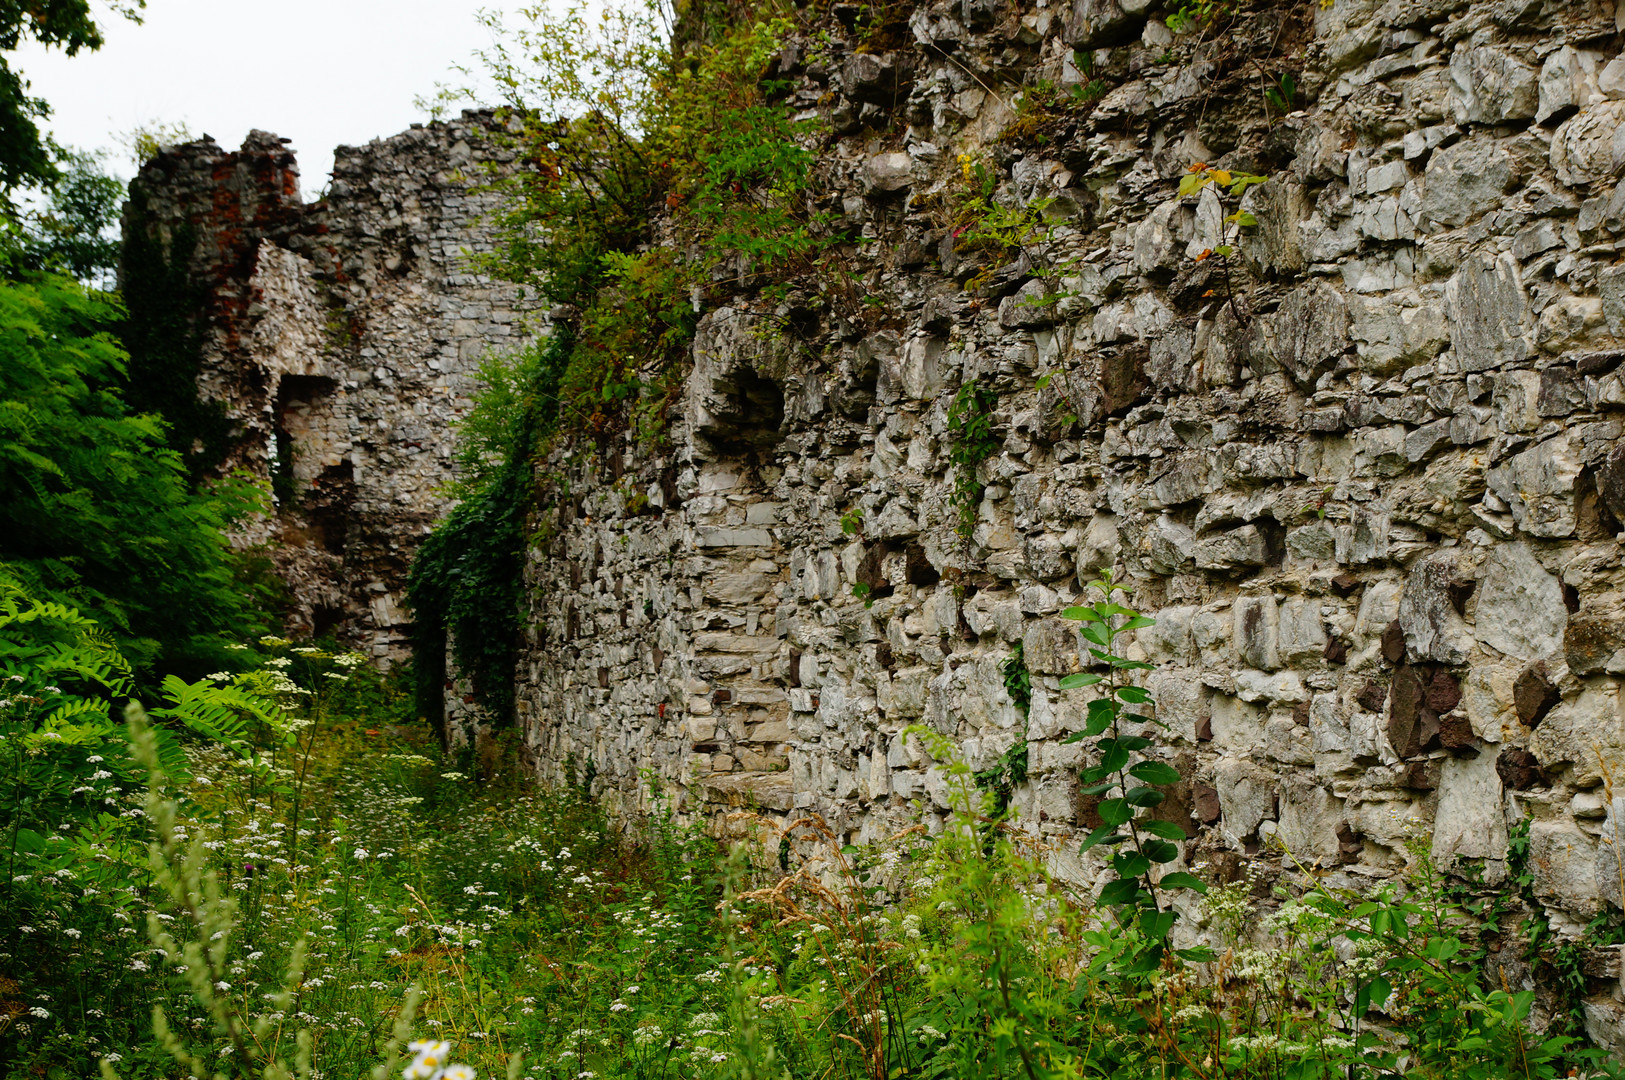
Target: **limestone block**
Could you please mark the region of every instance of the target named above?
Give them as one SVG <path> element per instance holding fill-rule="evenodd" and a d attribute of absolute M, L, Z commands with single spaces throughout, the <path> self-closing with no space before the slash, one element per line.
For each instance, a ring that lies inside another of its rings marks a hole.
<path fill-rule="evenodd" d="M 1280 605 L 1278 620 L 1278 653 L 1285 663 L 1291 665 L 1319 660 L 1324 653 L 1327 639 L 1318 601 L 1302 597 L 1290 597 Z"/>
<path fill-rule="evenodd" d="M 1520 170 L 1514 158 L 1502 141 L 1486 135 L 1472 138 L 1434 152 L 1425 171 L 1420 211 L 1424 220 L 1435 227 L 1459 227 L 1500 206 L 1506 194 L 1514 189 L 1520 178 Z"/>
<path fill-rule="evenodd" d="M 1500 371 L 1495 375 L 1492 401 L 1497 427 L 1504 432 L 1528 432 L 1538 427 L 1542 419 L 1537 409 L 1542 373 L 1529 370 Z"/>
<path fill-rule="evenodd" d="M 1111 569 L 1118 559 L 1122 545 L 1120 519 L 1113 513 L 1096 513 L 1085 528 L 1076 559 L 1080 586 L 1097 577 L 1102 569 Z"/>
<path fill-rule="evenodd" d="M 1462 704 L 1475 736 L 1488 743 L 1496 744 L 1519 730 L 1514 709 L 1513 685 L 1521 666 L 1486 663 L 1476 663 L 1468 668 L 1462 687 L 1463 693 Z"/>
<path fill-rule="evenodd" d="M 1239 661 L 1247 666 L 1267 671 L 1273 671 L 1280 667 L 1278 647 L 1279 613 L 1274 599 L 1269 596 L 1243 596 L 1235 601 L 1233 609 L 1235 653 Z"/>
<path fill-rule="evenodd" d="M 929 669 L 922 667 L 903 668 L 891 676 L 884 672 L 876 673 L 876 703 L 888 720 L 920 718 L 924 714 L 928 689 L 932 674 Z"/>
<path fill-rule="evenodd" d="M 1061 536 L 1048 532 L 1025 538 L 1022 543 L 1023 553 L 1027 571 L 1032 579 L 1045 582 L 1054 582 L 1071 576 L 1074 571 L 1072 556 Z"/>
<path fill-rule="evenodd" d="M 1281 365 L 1299 386 L 1312 386 L 1318 374 L 1327 369 L 1349 345 L 1349 306 L 1340 293 L 1322 281 L 1290 292 L 1270 321 L 1276 356 Z"/>
<path fill-rule="evenodd" d="M 1286 539 L 1286 550 L 1294 559 L 1310 562 L 1334 559 L 1336 549 L 1336 531 L 1332 525 L 1324 521 L 1315 522 L 1289 530 Z"/>
<path fill-rule="evenodd" d="M 1450 340 L 1449 326 L 1442 308 L 1437 302 L 1425 303 L 1414 292 L 1373 297 L 1354 295 L 1349 298 L 1350 336 L 1355 340 L 1362 370 L 1381 376 L 1396 374 L 1409 367 L 1429 361 L 1447 346 Z"/>
<path fill-rule="evenodd" d="M 1338 826 L 1343 823 L 1343 803 L 1321 785 L 1299 777 L 1291 777 L 1282 781 L 1277 838 L 1294 859 L 1305 864 L 1331 865 L 1339 855 Z"/>
<path fill-rule="evenodd" d="M 1263 719 L 1265 714 L 1261 709 L 1230 695 L 1214 694 L 1210 700 L 1210 716 L 1212 743 L 1215 750 L 1236 755 L 1254 754 L 1262 748 L 1264 738 Z"/>
<path fill-rule="evenodd" d="M 1349 511 L 1349 523 L 1334 528 L 1334 558 L 1340 564 L 1354 566 L 1383 560 L 1388 557 L 1390 537 L 1390 516 L 1382 511 L 1356 506 Z"/>
<path fill-rule="evenodd" d="M 1605 268 L 1598 273 L 1597 283 L 1604 319 L 1609 332 L 1617 337 L 1625 337 L 1625 265 L 1618 265 Z"/>
<path fill-rule="evenodd" d="M 1479 640 L 1506 655 L 1526 660 L 1536 660 L 1555 654 L 1563 645 L 1568 616 L 1559 580 L 1545 570 L 1525 543 L 1515 542 L 1495 546 L 1482 567 L 1476 613 L 1475 631 Z"/>
<path fill-rule="evenodd" d="M 1625 795 L 1617 795 L 1610 799 L 1604 799 L 1602 809 L 1603 820 L 1600 834 L 1595 842 L 1595 881 L 1600 897 L 1616 907 L 1622 906 L 1622 895 L 1625 891 L 1625 861 L 1621 857 L 1625 844 Z"/>
<path fill-rule="evenodd" d="M 1221 809 L 1220 829 L 1235 842 L 1244 841 L 1256 835 L 1261 823 L 1274 817 L 1279 780 L 1274 774 L 1244 759 L 1225 756 L 1214 765 L 1214 785 L 1217 791 Z"/>
<path fill-rule="evenodd" d="M 1593 332 L 1604 325 L 1603 301 L 1597 297 L 1568 295 L 1556 298 L 1543 309 L 1535 325 L 1535 341 L 1543 352 L 1558 354 L 1589 339 Z"/>
<path fill-rule="evenodd" d="M 1446 758 L 1441 769 L 1431 854 L 1438 865 L 1445 868 L 1455 867 L 1457 859 L 1485 860 L 1484 880 L 1494 884 L 1504 879 L 1508 834 L 1502 803 L 1502 787 L 1492 754 L 1481 754 L 1471 758 Z"/>
<path fill-rule="evenodd" d="M 1045 618 L 1031 623 L 1022 637 L 1024 661 L 1033 674 L 1063 675 L 1080 670 L 1082 666 L 1079 632 L 1080 624 L 1072 620 L 1056 618 Z"/>
<path fill-rule="evenodd" d="M 1583 466 L 1581 449 L 1571 433 L 1565 432 L 1515 455 L 1504 464 L 1490 470 L 1486 478 L 1489 490 L 1509 508 L 1518 529 L 1537 537 L 1561 537 L 1573 535 L 1576 523 L 1574 497 L 1576 481 Z"/>
<path fill-rule="evenodd" d="M 1449 320 L 1451 341 L 1462 372 L 1475 372 L 1525 360 L 1531 353 L 1532 321 L 1518 266 L 1510 253 L 1497 257 L 1482 253 L 1469 258 L 1445 286 L 1445 310 Z"/>
<path fill-rule="evenodd" d="M 1366 839 L 1403 853 L 1408 842 L 1420 833 L 1425 833 L 1430 826 L 1424 811 L 1424 803 L 1397 792 L 1364 792 L 1353 794 L 1346 800 L 1345 815 L 1352 828 Z"/>
<path fill-rule="evenodd" d="M 1146 651 L 1148 660 L 1155 662 L 1190 663 L 1195 655 L 1192 628 L 1197 609 L 1193 606 L 1176 605 L 1162 608 L 1155 612 L 1156 624 L 1137 632 L 1136 639 Z"/>
<path fill-rule="evenodd" d="M 994 633 L 1002 640 L 1012 641 L 1021 638 L 1023 631 L 1023 619 L 1018 602 L 1006 594 L 983 591 L 962 604 L 963 619 L 978 636 Z"/>
<path fill-rule="evenodd" d="M 1169 727 L 1171 736 L 1194 743 L 1206 712 L 1207 691 L 1190 671 L 1167 670 L 1146 673 L 1144 684 L 1156 705 L 1155 717 Z"/>
<path fill-rule="evenodd" d="M 1268 565 L 1279 559 L 1268 536 L 1254 524 L 1248 524 L 1196 541 L 1194 561 L 1200 569 L 1227 571 Z"/>
<path fill-rule="evenodd" d="M 1604 781 L 1602 763 L 1605 759 L 1617 773 L 1619 763 L 1625 760 L 1625 703 L 1622 699 L 1618 680 L 1602 680 L 1587 684 L 1576 697 L 1560 702 L 1542 719 L 1529 739 L 1528 747 L 1548 773 L 1564 763 L 1570 766 L 1566 779 L 1573 787 L 1584 788 L 1596 787 Z"/>
<path fill-rule="evenodd" d="M 1616 1057 L 1625 1052 L 1625 1006 L 1613 994 L 1599 994 L 1582 1001 L 1586 1035 L 1595 1043 Z"/>
<path fill-rule="evenodd" d="M 1314 765 L 1312 736 L 1306 725 L 1298 723 L 1295 715 L 1279 712 L 1270 716 L 1265 725 L 1265 737 L 1264 754 L 1267 759 L 1286 765 L 1308 768 Z"/>
<path fill-rule="evenodd" d="M 1073 0 L 1062 34 L 1063 41 L 1074 48 L 1089 49 L 1126 43 L 1139 36 L 1141 27 L 1144 23 L 1143 5 L 1131 0 L 1126 4 L 1116 0 Z M 1130 14 L 1129 8 L 1139 9 L 1139 14 Z"/>
<path fill-rule="evenodd" d="M 934 398 L 943 385 L 942 358 L 946 343 L 939 338 L 916 336 L 910 338 L 904 345 L 901 357 L 900 375 L 902 391 L 908 397 L 915 400 L 929 400 Z"/>
<path fill-rule="evenodd" d="M 1588 105 L 1560 125 L 1553 136 L 1549 156 L 1550 164 L 1561 182 L 1572 187 L 1587 187 L 1617 177 L 1625 166 L 1625 101 L 1607 100 Z"/>
<path fill-rule="evenodd" d="M 1175 573 L 1189 566 L 1193 560 L 1198 546 L 1194 532 L 1190 527 L 1167 515 L 1161 515 L 1147 529 L 1144 543 L 1148 549 L 1148 564 L 1152 572 L 1165 575 Z"/>
<path fill-rule="evenodd" d="M 1346 767 L 1353 745 L 1350 730 L 1337 695 L 1333 693 L 1321 693 L 1313 696 L 1309 712 L 1311 747 L 1315 756 L 1317 773 L 1330 769 Z M 1330 759 L 1334 756 L 1340 758 L 1335 763 Z"/>
<path fill-rule="evenodd" d="M 1309 696 L 1298 673 L 1291 671 L 1269 673 L 1246 669 L 1235 671 L 1233 678 L 1237 696 L 1247 703 L 1263 702 L 1274 705 L 1288 705 L 1307 701 Z"/>
<path fill-rule="evenodd" d="M 1436 662 L 1451 665 L 1464 664 L 1473 645 L 1473 636 L 1455 607 L 1452 589 L 1460 585 L 1456 570 L 1457 556 L 1447 549 L 1428 555 L 1414 564 L 1407 578 L 1398 608 L 1398 621 L 1404 635 L 1408 655 L 1413 662 Z"/>
<path fill-rule="evenodd" d="M 1405 455 L 1405 442 L 1408 430 L 1402 425 L 1396 424 L 1387 426 L 1362 429 L 1356 436 L 1355 470 L 1357 475 L 1384 478 L 1394 477 L 1406 471 L 1410 464 Z"/>
<path fill-rule="evenodd" d="M 1597 76 L 1601 55 L 1591 50 L 1579 50 L 1566 44 L 1547 57 L 1538 78 L 1538 99 L 1535 117 L 1537 123 L 1545 124 L 1551 118 L 1602 99 Z"/>
<path fill-rule="evenodd" d="M 1056 319 L 1056 305 L 1048 285 L 1041 279 L 1033 279 L 1020 287 L 1013 295 L 1005 297 L 998 305 L 998 318 L 1001 326 L 1011 329 L 1035 329 L 1053 325 Z"/>
<path fill-rule="evenodd" d="M 1605 673 L 1625 673 L 1625 615 L 1616 611 L 1612 614 L 1569 617 L 1564 637 L 1565 656 L 1570 673 L 1581 677 Z"/>
<path fill-rule="evenodd" d="M 872 156 L 864 163 L 863 180 L 866 194 L 888 194 L 904 190 L 912 184 L 912 161 L 907 153 L 891 152 Z"/>
<path fill-rule="evenodd" d="M 1191 621 L 1192 642 L 1202 662 L 1206 664 L 1234 663 L 1230 645 L 1234 637 L 1234 613 L 1228 610 L 1203 610 L 1196 612 Z"/>
<path fill-rule="evenodd" d="M 1565 909 L 1593 912 L 1597 909 L 1599 844 L 1569 821 L 1561 820 L 1531 822 L 1529 832 L 1529 869 L 1534 879 L 1536 895 Z"/>
<path fill-rule="evenodd" d="M 1534 69 L 1500 50 L 1490 47 L 1458 46 L 1451 58 L 1450 71 L 1452 85 L 1450 98 L 1456 122 L 1492 125 L 1511 120 L 1528 119 L 1536 116 L 1540 98 L 1539 77 Z"/>

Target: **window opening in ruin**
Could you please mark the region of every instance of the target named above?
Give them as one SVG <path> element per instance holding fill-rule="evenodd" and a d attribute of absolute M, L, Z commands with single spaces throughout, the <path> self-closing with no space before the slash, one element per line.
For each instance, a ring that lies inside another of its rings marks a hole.
<path fill-rule="evenodd" d="M 326 376 L 285 374 L 280 377 L 273 417 L 271 477 L 273 494 L 280 506 L 292 505 L 298 493 L 295 463 L 300 437 L 308 433 L 308 418 L 316 404 L 332 394 L 336 387 L 336 381 Z"/>

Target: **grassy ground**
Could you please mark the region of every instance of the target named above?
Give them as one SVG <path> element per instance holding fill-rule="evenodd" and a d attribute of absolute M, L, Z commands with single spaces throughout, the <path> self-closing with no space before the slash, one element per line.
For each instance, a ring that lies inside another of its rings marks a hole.
<path fill-rule="evenodd" d="M 440 753 L 427 729 L 402 717 L 403 696 L 325 653 L 285 648 L 281 658 L 234 682 L 279 695 L 287 710 L 254 741 L 254 754 L 200 742 L 156 794 L 98 767 L 81 796 L 101 809 L 62 822 L 60 840 L 33 850 L 15 840 L 0 964 L 0 1076 L 95 1077 L 105 1061 L 122 1078 L 294 1075 L 346 1080 L 395 1072 L 402 1035 L 446 1040 L 479 1077 L 614 1078 L 1195 1077 L 1295 1080 L 1388 1076 L 1503 1078 L 1602 1074 L 1609 1069 L 1566 1039 L 1537 1037 L 1528 1022 L 1533 993 L 1484 985 L 1475 923 L 1420 859 L 1407 886 L 1355 898 L 1302 879 L 1274 895 L 1249 878 L 1183 907 L 1187 938 L 1215 946 L 1212 962 L 1181 962 L 1044 870 L 1046 854 L 985 814 L 994 804 L 943 748 L 960 811 L 933 836 L 925 824 L 876 849 L 843 848 L 816 817 L 794 824 L 779 860 L 776 831 L 732 852 L 660 815 L 630 836 L 613 832 L 585 790 L 540 788 L 500 766 L 484 775 Z"/>

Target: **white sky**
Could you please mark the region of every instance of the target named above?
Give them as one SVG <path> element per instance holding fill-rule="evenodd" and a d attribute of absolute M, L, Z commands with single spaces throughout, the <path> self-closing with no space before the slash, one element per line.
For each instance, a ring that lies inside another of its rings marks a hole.
<path fill-rule="evenodd" d="M 450 67 L 491 42 L 474 16 L 480 8 L 514 9 L 518 4 L 491 0 L 149 0 L 142 25 L 109 15 L 103 3 L 94 0 L 108 42 L 100 51 L 71 57 L 29 44 L 9 58 L 54 110 L 46 125 L 65 144 L 84 149 L 110 148 L 109 171 L 125 179 L 136 171 L 116 139 L 119 134 L 153 122 L 185 122 L 196 135 L 209 134 L 224 147 L 234 150 L 252 127 L 293 139 L 307 200 L 327 183 L 335 145 L 356 145 L 396 133 L 426 118 L 412 103 L 415 96 L 432 94 L 437 82 L 456 82 Z"/>

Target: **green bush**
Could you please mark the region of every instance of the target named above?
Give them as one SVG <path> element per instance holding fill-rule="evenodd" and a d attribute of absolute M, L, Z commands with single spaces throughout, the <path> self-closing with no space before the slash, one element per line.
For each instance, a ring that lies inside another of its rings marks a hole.
<path fill-rule="evenodd" d="M 129 412 L 122 399 L 126 356 L 110 333 L 121 313 L 112 295 L 91 291 L 69 278 L 42 274 L 27 282 L 0 282 L 0 518 L 9 524 L 0 539 L 0 561 L 36 595 L 79 609 L 106 629 L 139 676 L 161 667 L 194 677 L 228 664 L 225 643 L 262 629 L 256 596 L 245 584 L 246 562 L 232 552 L 223 533 L 234 517 L 257 506 L 257 493 L 247 485 L 225 480 L 203 495 L 193 494 L 179 456 L 165 448 L 162 420 Z"/>

